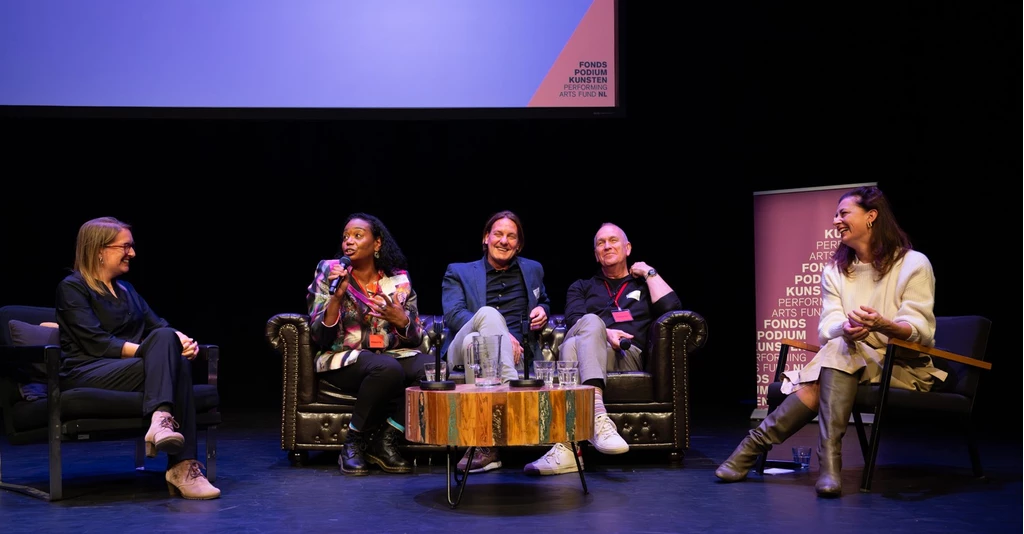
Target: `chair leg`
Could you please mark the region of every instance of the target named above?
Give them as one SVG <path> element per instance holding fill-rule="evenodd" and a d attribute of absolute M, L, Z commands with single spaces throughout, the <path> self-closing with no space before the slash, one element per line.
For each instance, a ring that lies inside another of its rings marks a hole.
<path fill-rule="evenodd" d="M 756 466 L 755 471 L 758 475 L 762 475 L 763 477 L 765 467 L 767 462 L 767 453 L 760 453 Z"/>
<path fill-rule="evenodd" d="M 0 489 L 17 492 L 23 494 L 33 497 L 49 501 L 50 500 L 50 494 L 46 492 L 30 486 L 21 484 L 16 484 L 2 481 L 2 470 L 0 470 Z"/>
<path fill-rule="evenodd" d="M 764 476 L 764 471 L 767 465 L 768 459 L 768 452 L 766 451 L 758 455 L 755 466 L 755 473 L 760 476 Z M 771 404 L 773 403 L 768 403 L 766 417 L 778 408 L 779 403 Z"/>
<path fill-rule="evenodd" d="M 211 426 L 206 429 L 206 474 L 208 481 L 212 483 L 216 481 L 216 426 Z"/>
<path fill-rule="evenodd" d="M 768 451 L 760 453 L 757 459 L 754 470 L 757 475 L 762 476 L 764 475 L 764 471 L 766 467 L 767 461 Z M 777 407 L 777 405 L 774 406 L 769 403 L 766 415 L 772 413 Z"/>
<path fill-rule="evenodd" d="M 13 491 L 36 498 L 48 501 L 56 501 L 62 499 L 60 441 L 59 436 L 54 443 L 54 438 L 51 437 L 48 443 L 49 447 L 49 460 L 48 464 L 49 468 L 50 482 L 49 492 L 38 489 L 29 485 L 3 482 L 2 477 L 0 473 L 0 490 Z"/>
<path fill-rule="evenodd" d="M 972 423 L 969 419 L 966 426 L 967 430 L 967 434 L 966 438 L 974 476 L 977 478 L 984 478 L 984 475 L 981 463 L 978 445 Z"/>
<path fill-rule="evenodd" d="M 885 400 L 884 402 L 885 395 L 883 395 L 876 408 L 872 425 L 870 443 L 865 462 L 864 470 L 862 475 L 861 492 L 870 492 L 874 468 L 876 464 L 881 432 L 881 425 Z"/>
<path fill-rule="evenodd" d="M 48 501 L 58 501 L 63 499 L 62 475 L 61 440 L 59 433 L 55 433 L 51 427 L 49 439 L 49 459 L 48 463 L 49 467 L 50 484 Z"/>
<path fill-rule="evenodd" d="M 852 413 L 860 445 L 860 447 L 865 464 L 868 462 L 868 454 L 870 445 L 867 436 L 861 413 L 856 410 Z"/>
<path fill-rule="evenodd" d="M 135 441 L 135 468 L 137 471 L 141 471 L 145 470 L 145 437 L 141 437 Z"/>

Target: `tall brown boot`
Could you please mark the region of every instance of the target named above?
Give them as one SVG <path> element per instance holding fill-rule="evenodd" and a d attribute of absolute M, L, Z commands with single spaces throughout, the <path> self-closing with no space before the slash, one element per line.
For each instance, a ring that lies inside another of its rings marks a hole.
<path fill-rule="evenodd" d="M 795 394 L 790 394 L 774 411 L 770 412 L 758 427 L 751 430 L 729 457 L 716 469 L 715 474 L 719 479 L 729 482 L 737 482 L 745 479 L 749 471 L 754 465 L 759 455 L 767 452 L 776 444 L 780 444 L 813 419 L 817 413 L 806 406 Z"/>
<path fill-rule="evenodd" d="M 819 377 L 819 439 L 817 451 L 820 471 L 815 488 L 820 497 L 836 497 L 841 495 L 842 443 L 853 407 L 859 381 L 859 377 L 841 371 L 829 368 L 822 368 Z"/>

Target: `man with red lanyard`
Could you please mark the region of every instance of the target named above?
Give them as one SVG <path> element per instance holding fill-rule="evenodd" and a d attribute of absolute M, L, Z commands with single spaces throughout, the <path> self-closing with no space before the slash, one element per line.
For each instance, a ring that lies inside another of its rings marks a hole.
<path fill-rule="evenodd" d="M 581 383 L 595 387 L 595 434 L 591 442 L 598 451 L 607 454 L 621 454 L 627 452 L 629 447 L 607 414 L 603 402 L 603 392 L 608 371 L 620 372 L 644 370 L 643 358 L 651 323 L 666 312 L 683 308 L 675 292 L 653 268 L 641 261 L 628 265 L 631 246 L 623 230 L 615 224 L 603 223 L 594 238 L 594 255 L 601 268 L 593 278 L 576 280 L 567 291 L 565 314 L 566 325 L 569 329 L 559 348 L 559 359 L 579 361 Z M 549 475 L 577 472 L 570 446 L 559 443 L 538 460 L 525 466 L 526 474 Z"/>

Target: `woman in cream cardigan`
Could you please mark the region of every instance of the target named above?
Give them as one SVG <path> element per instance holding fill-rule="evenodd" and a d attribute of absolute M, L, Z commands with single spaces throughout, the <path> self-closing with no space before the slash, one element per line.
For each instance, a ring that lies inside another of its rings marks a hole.
<path fill-rule="evenodd" d="M 782 391 L 789 396 L 744 438 L 729 458 L 716 469 L 716 477 L 728 482 L 743 481 L 759 455 L 785 440 L 818 415 L 819 419 L 819 441 L 817 449 L 820 471 L 815 488 L 819 496 L 832 497 L 841 495 L 841 447 L 859 383 L 879 382 L 888 338 L 896 338 L 933 346 L 936 321 L 933 313 L 935 280 L 931 264 L 925 255 L 912 249 L 909 238 L 896 221 L 887 199 L 877 187 L 869 186 L 856 189 L 841 195 L 833 222 L 840 235 L 841 243 L 822 275 L 822 308 L 818 328 L 819 352 L 804 368 L 783 373 Z M 915 360 L 898 362 L 893 371 L 891 386 L 926 391 L 946 378 L 946 373 L 934 367 L 928 356 Z"/>

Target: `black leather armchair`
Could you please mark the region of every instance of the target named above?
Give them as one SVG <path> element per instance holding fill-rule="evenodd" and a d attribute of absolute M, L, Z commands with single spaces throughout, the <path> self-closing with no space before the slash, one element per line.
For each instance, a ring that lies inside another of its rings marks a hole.
<path fill-rule="evenodd" d="M 62 389 L 59 382 L 60 352 L 55 328 L 41 328 L 39 324 L 56 322 L 55 308 L 11 305 L 0 308 L 0 405 L 6 439 L 13 445 L 49 443 L 49 491 L 30 485 L 0 481 L 0 488 L 51 501 L 63 500 L 61 447 L 64 443 L 128 439 L 136 441 L 135 462 L 137 470 L 144 466 L 144 437 L 150 421 L 142 415 L 143 397 L 142 392 L 122 392 L 91 388 Z M 218 345 L 201 345 L 199 355 L 192 363 L 198 429 L 205 432 L 207 478 L 213 483 L 216 479 L 216 447 L 215 430 L 221 421 L 217 383 L 219 349 Z"/>

